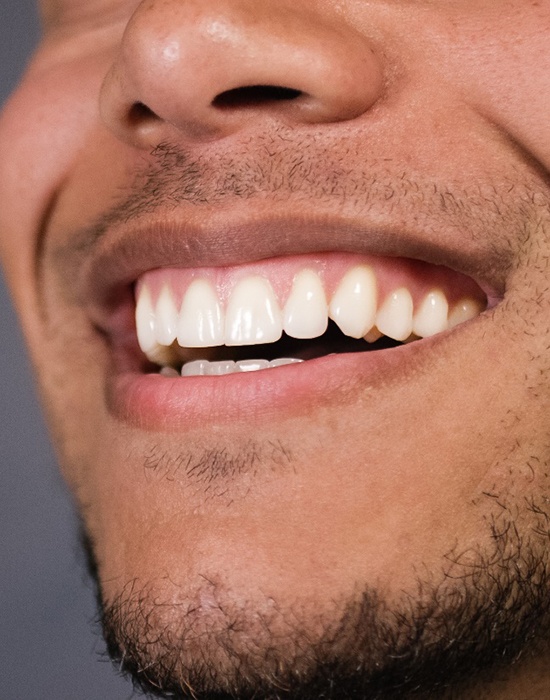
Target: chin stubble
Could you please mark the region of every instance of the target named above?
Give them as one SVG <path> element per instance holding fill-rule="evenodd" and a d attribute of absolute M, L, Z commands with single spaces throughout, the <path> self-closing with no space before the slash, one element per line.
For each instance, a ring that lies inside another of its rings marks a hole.
<path fill-rule="evenodd" d="M 496 511 L 494 517 L 484 518 L 491 545 L 463 553 L 457 546 L 444 557 L 439 577 L 427 573 L 397 599 L 386 597 L 383 591 L 366 586 L 350 599 L 333 601 L 330 609 L 316 614 L 300 605 L 270 599 L 260 606 L 238 598 L 219 581 L 204 578 L 193 592 L 175 602 L 161 599 L 154 582 L 129 581 L 116 599 L 107 603 L 102 599 L 92 541 L 88 535 L 83 535 L 91 572 L 98 586 L 100 620 L 110 656 L 121 672 L 131 677 L 136 688 L 153 697 L 205 700 L 239 699 L 292 700 L 393 700 L 411 698 L 483 698 L 482 686 L 496 674 L 538 654 L 547 644 L 550 610 L 548 554 L 540 524 L 550 519 L 546 504 L 530 502 L 522 529 L 512 517 L 511 509 Z"/>

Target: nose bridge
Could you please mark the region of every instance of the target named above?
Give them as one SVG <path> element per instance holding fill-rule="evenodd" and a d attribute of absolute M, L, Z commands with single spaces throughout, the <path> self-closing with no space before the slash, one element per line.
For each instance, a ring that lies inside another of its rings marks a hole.
<path fill-rule="evenodd" d="M 318 123 L 353 119 L 366 111 L 377 101 L 382 89 L 382 65 L 368 39 L 333 14 L 327 14 L 326 4 L 310 0 L 150 0 L 140 5 L 128 25 L 116 60 L 104 83 L 101 100 L 104 119 L 120 136 L 137 144 L 149 145 L 164 132 L 177 130 L 189 137 L 225 135 L 239 128 L 250 119 L 268 113 L 293 122 Z"/>

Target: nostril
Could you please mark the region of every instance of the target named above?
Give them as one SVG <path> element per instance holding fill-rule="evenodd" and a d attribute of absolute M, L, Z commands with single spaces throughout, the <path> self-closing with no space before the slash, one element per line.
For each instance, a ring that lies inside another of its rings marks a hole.
<path fill-rule="evenodd" d="M 263 104 L 268 105 L 274 102 L 295 100 L 304 94 L 300 90 L 273 85 L 252 85 L 231 89 L 223 92 L 216 96 L 212 102 L 212 106 L 220 108 L 233 108 L 257 106 Z"/>
<path fill-rule="evenodd" d="M 128 112 L 128 117 L 127 117 L 129 126 L 134 126 L 143 124 L 143 123 L 157 120 L 160 118 L 151 109 L 141 102 L 135 102 L 130 108 Z"/>

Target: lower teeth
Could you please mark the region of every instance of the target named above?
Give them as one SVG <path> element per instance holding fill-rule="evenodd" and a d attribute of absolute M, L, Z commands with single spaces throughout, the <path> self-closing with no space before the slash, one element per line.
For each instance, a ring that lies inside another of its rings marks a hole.
<path fill-rule="evenodd" d="M 249 372 L 273 368 L 285 365 L 303 362 L 303 359 L 293 358 L 278 358 L 271 361 L 263 360 L 244 360 L 235 362 L 226 360 L 222 361 L 195 360 L 184 364 L 181 370 L 181 376 L 217 376 L 242 372 Z M 160 370 L 160 374 L 167 377 L 179 377 L 180 373 L 172 367 L 164 367 Z"/>

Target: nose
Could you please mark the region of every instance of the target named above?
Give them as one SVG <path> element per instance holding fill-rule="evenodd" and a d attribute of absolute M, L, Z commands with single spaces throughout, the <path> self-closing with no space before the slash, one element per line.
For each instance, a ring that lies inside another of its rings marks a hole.
<path fill-rule="evenodd" d="M 276 118 L 291 123 L 311 124 L 351 120 L 365 113 L 379 98 L 383 88 L 382 64 L 368 39 L 338 16 L 336 9 L 329 13 L 327 3 L 308 0 L 143 0 L 127 25 L 119 50 L 101 90 L 100 107 L 104 121 L 119 137 L 135 146 L 147 148 L 171 138 L 210 140 L 231 134 L 257 118 Z"/>

